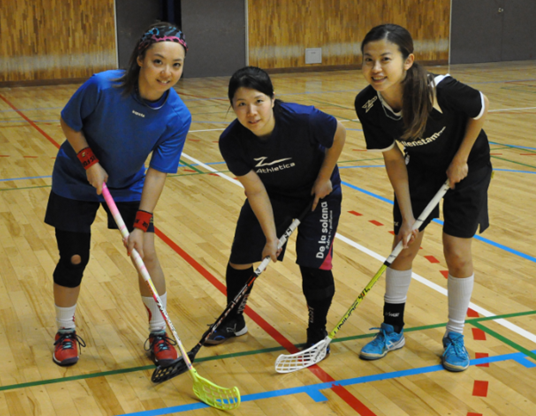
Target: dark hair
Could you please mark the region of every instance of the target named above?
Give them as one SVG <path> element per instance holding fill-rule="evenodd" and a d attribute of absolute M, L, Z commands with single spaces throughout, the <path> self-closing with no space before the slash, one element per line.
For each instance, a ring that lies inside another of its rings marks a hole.
<path fill-rule="evenodd" d="M 156 22 L 149 26 L 139 40 L 131 54 L 126 72 L 119 78 L 113 81 L 120 83 L 116 86 L 123 89 L 123 95 L 129 95 L 137 88 L 140 69 L 138 62 L 138 58 L 145 59 L 146 52 L 151 48 L 154 43 L 164 41 L 173 41 L 181 44 L 187 53 L 188 49 L 184 36 L 180 29 L 173 24 L 166 22 Z"/>
<path fill-rule="evenodd" d="M 232 76 L 229 82 L 228 91 L 228 97 L 232 107 L 234 96 L 237 90 L 242 87 L 259 91 L 271 98 L 274 98 L 274 89 L 270 78 L 267 72 L 260 68 L 252 66 L 246 66 L 236 71 Z M 274 106 L 274 111 L 277 110 L 281 101 L 276 98 Z"/>
<path fill-rule="evenodd" d="M 403 104 L 402 111 L 404 127 L 404 132 L 401 138 L 406 140 L 417 139 L 423 134 L 426 126 L 427 119 L 433 107 L 434 93 L 434 86 L 433 79 L 428 76 L 428 72 L 416 62 L 407 70 L 406 77 L 403 82 Z M 361 46 L 362 54 L 364 48 L 368 43 L 384 39 L 398 46 L 404 60 L 414 51 L 413 41 L 410 33 L 404 28 L 398 25 L 392 24 L 383 24 L 375 27 L 369 31 L 363 40 Z"/>

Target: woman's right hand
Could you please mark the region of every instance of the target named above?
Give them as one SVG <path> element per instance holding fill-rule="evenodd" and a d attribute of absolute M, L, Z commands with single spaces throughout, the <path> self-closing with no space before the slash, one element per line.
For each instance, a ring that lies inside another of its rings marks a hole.
<path fill-rule="evenodd" d="M 415 222 L 414 218 L 410 220 L 403 221 L 397 236 L 396 245 L 401 239 L 404 249 L 408 248 L 410 244 L 414 241 L 418 234 L 418 229 L 414 230 L 412 229 Z"/>
<path fill-rule="evenodd" d="M 263 250 L 262 255 L 262 259 L 266 259 L 264 258 L 269 257 L 274 263 L 277 262 L 277 258 L 283 249 L 278 249 L 278 245 L 279 241 L 277 240 L 273 240 L 275 241 L 267 241 Z"/>
<path fill-rule="evenodd" d="M 100 164 L 101 163 L 96 163 L 87 169 L 86 172 L 88 182 L 94 187 L 96 188 L 98 196 L 102 194 L 102 189 L 103 183 L 108 180 L 108 174 Z"/>

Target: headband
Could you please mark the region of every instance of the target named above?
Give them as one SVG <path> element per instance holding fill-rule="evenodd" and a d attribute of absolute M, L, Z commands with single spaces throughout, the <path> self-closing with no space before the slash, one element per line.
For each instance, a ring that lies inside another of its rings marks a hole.
<path fill-rule="evenodd" d="M 188 47 L 183 34 L 179 29 L 173 26 L 166 26 L 162 28 L 153 28 L 147 31 L 141 38 L 138 45 L 138 51 L 140 53 L 154 43 L 167 41 L 176 42 L 180 44 L 184 47 L 186 52 L 188 51 Z"/>

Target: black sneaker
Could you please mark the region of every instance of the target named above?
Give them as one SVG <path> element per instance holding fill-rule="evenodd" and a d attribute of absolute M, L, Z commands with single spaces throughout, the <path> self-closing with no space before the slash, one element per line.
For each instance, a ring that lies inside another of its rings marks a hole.
<path fill-rule="evenodd" d="M 241 336 L 247 333 L 248 331 L 244 318 L 242 314 L 221 323 L 219 327 L 211 334 L 204 343 L 204 345 L 211 346 L 220 344 L 232 337 L 236 337 Z"/>
<path fill-rule="evenodd" d="M 328 334 L 325 328 L 323 329 L 312 328 L 308 328 L 307 331 L 307 342 L 303 349 L 304 350 L 305 350 L 311 347 L 326 338 Z M 327 354 L 331 353 L 330 352 L 330 347 L 328 346 L 327 350 Z"/>

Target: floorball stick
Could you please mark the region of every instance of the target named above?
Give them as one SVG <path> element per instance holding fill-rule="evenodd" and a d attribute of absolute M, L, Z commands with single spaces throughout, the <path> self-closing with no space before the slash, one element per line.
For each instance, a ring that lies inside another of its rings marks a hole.
<path fill-rule="evenodd" d="M 172 333 L 176 341 L 180 351 L 193 382 L 193 388 L 194 392 L 199 399 L 210 406 L 223 410 L 231 410 L 237 408 L 240 404 L 240 394 L 237 387 L 229 388 L 223 388 L 207 380 L 199 375 L 191 363 L 175 329 L 159 297 L 156 289 L 140 255 L 134 248 L 131 255 L 140 274 L 151 290 L 154 299 L 165 321 Z M 105 183 L 104 182 L 102 192 L 107 204 L 124 239 L 128 238 L 129 232 Z"/>
<path fill-rule="evenodd" d="M 211 327 L 204 333 L 199 342 L 187 355 L 190 361 L 193 362 L 197 354 L 211 333 L 215 331 L 224 319 L 230 312 L 242 299 L 256 279 L 266 268 L 270 261 L 270 257 L 266 257 L 257 268 L 241 290 L 229 304 Z M 168 380 L 188 370 L 186 360 L 183 359 L 183 357 L 179 357 L 176 362 L 166 367 L 158 366 L 153 373 L 152 381 L 156 383 Z M 299 225 L 305 216 L 311 209 L 314 200 L 312 200 L 298 218 L 293 221 L 279 240 L 278 248 L 282 248 L 290 236 Z"/>
<path fill-rule="evenodd" d="M 275 370 L 279 373 L 288 373 L 309 367 L 320 362 L 326 357 L 329 344 L 335 337 L 338 331 L 347 320 L 384 272 L 392 263 L 396 258 L 402 249 L 402 240 L 396 246 L 378 271 L 357 298 L 329 335 L 324 339 L 307 349 L 297 353 L 289 355 L 280 355 L 277 359 L 275 365 Z M 416 221 L 413 226 L 413 230 L 418 229 L 427 218 L 443 197 L 449 188 L 449 181 L 447 180 L 428 204 Z"/>

